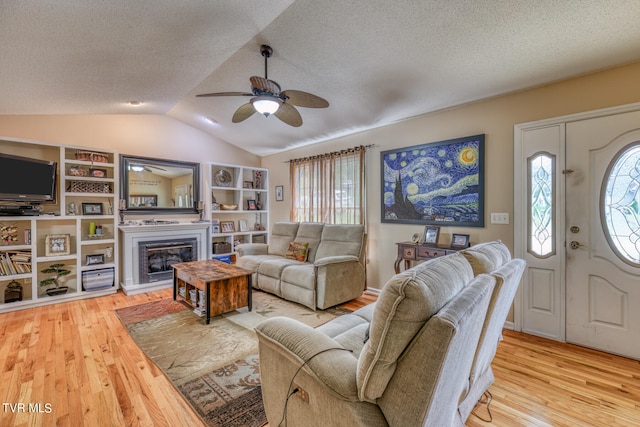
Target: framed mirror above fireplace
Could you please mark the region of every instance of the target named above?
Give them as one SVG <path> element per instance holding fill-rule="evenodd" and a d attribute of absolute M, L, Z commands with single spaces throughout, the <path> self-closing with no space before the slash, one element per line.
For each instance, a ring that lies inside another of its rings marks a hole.
<path fill-rule="evenodd" d="M 120 194 L 127 214 L 198 213 L 198 203 L 200 199 L 200 167 L 198 163 L 125 155 L 120 155 Z"/>

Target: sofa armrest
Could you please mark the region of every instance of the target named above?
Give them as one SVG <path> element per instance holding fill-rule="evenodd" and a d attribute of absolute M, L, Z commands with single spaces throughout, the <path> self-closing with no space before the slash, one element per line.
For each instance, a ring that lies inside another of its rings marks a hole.
<path fill-rule="evenodd" d="M 359 262 L 359 258 L 355 256 L 349 255 L 343 255 L 339 256 L 330 256 L 315 260 L 314 265 L 318 267 L 322 266 L 326 266 L 331 264 L 335 264 L 349 262 Z"/>
<path fill-rule="evenodd" d="M 295 373 L 302 364 L 306 371 L 319 382 L 324 390 L 344 400 L 355 402 L 359 401 L 357 394 L 357 384 L 356 380 L 357 360 L 353 353 L 326 335 L 296 320 L 284 317 L 273 317 L 259 324 L 255 330 L 259 338 L 261 365 L 263 364 L 263 347 L 269 347 L 271 352 L 276 352 L 276 359 L 281 362 L 285 360 L 293 366 Z M 281 378 L 283 387 L 287 387 L 292 378 Z"/>
<path fill-rule="evenodd" d="M 240 244 L 235 247 L 235 252 L 241 257 L 247 255 L 264 255 L 268 254 L 268 244 L 262 243 L 243 243 L 245 244 Z"/>

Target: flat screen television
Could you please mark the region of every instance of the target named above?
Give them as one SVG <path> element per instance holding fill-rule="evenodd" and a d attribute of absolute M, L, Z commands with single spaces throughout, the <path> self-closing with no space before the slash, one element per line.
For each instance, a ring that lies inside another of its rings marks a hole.
<path fill-rule="evenodd" d="M 56 182 L 57 162 L 30 158 L 0 153 L 0 201 L 26 202 L 35 203 L 51 201 L 56 201 Z"/>

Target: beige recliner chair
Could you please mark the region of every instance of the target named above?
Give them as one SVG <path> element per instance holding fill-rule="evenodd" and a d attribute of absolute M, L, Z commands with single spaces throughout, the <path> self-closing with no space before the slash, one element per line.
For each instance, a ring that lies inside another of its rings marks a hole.
<path fill-rule="evenodd" d="M 292 319 L 277 316 L 262 323 L 255 329 L 258 335 L 262 392 L 267 417 L 271 425 L 305 426 L 438 426 L 464 425 L 458 410 L 459 400 L 467 391 L 469 374 L 495 283 L 495 277 L 490 275 L 474 276 L 471 266 L 461 253 L 426 262 L 394 276 L 384 287 L 376 303 L 314 329 Z"/>

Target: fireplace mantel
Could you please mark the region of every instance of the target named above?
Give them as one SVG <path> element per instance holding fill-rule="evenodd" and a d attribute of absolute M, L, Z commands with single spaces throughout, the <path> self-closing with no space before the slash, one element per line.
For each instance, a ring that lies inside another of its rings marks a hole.
<path fill-rule="evenodd" d="M 146 225 L 119 225 L 120 239 L 121 280 L 120 286 L 125 294 L 130 295 L 171 287 L 172 279 L 165 280 L 148 283 L 141 283 L 139 276 L 139 264 L 138 243 L 143 241 L 164 240 L 174 238 L 196 238 L 198 243 L 198 260 L 209 259 L 210 247 L 209 231 L 210 223 L 204 222 Z"/>

